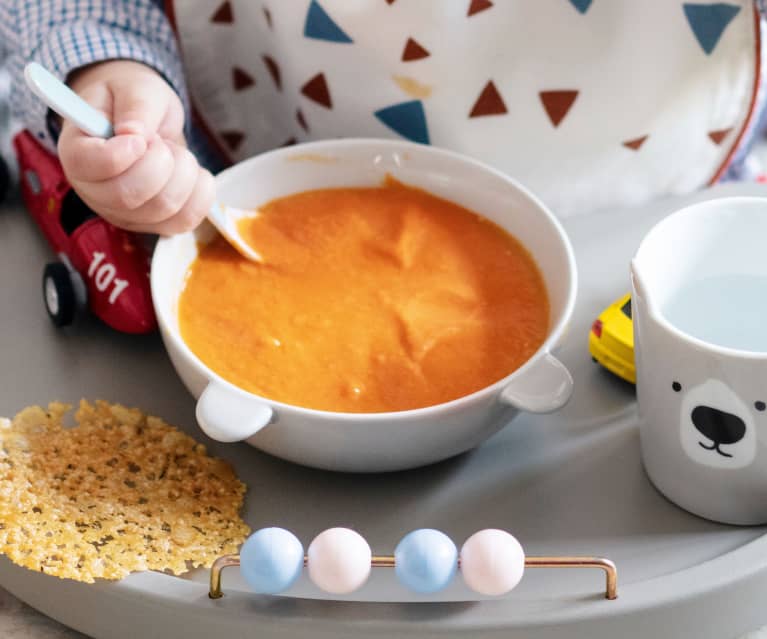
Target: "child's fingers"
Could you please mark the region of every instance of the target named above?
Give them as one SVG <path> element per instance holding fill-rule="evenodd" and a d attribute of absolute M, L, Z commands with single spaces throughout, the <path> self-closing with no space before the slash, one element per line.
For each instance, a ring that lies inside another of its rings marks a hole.
<path fill-rule="evenodd" d="M 168 219 L 158 223 L 141 223 L 132 219 L 124 220 L 111 220 L 125 229 L 138 232 L 159 234 L 166 236 L 188 231 L 197 227 L 207 214 L 213 202 L 215 195 L 215 184 L 214 179 L 208 171 L 200 168 L 192 192 L 185 203 L 177 213 Z"/>
<path fill-rule="evenodd" d="M 155 232 L 162 235 L 173 235 L 194 229 L 206 218 L 215 198 L 215 182 L 213 176 L 206 170 L 199 168 L 194 190 L 178 213 L 165 224 L 157 228 Z"/>
<path fill-rule="evenodd" d="M 158 134 L 165 139 L 171 140 L 179 145 L 186 146 L 186 140 L 184 134 L 184 127 L 185 117 L 183 107 L 180 100 L 174 95 L 171 99 L 164 117 L 158 128 Z"/>
<path fill-rule="evenodd" d="M 144 138 L 136 135 L 126 135 L 116 136 L 108 140 L 92 137 L 82 132 L 69 122 L 65 122 L 58 142 L 59 157 L 67 177 L 72 183 L 87 182 L 98 182 L 114 178 L 128 170 L 147 151 L 147 144 Z"/>
<path fill-rule="evenodd" d="M 193 154 L 183 147 L 169 142 L 168 145 L 172 153 L 174 164 L 173 170 L 168 180 L 158 194 L 138 208 L 126 212 L 124 219 L 134 224 L 143 225 L 159 224 L 168 220 L 177 214 L 182 209 L 194 190 L 198 177 L 199 167 L 196 159 Z"/>
<path fill-rule="evenodd" d="M 174 169 L 174 157 L 167 144 L 156 135 L 150 142 L 146 152 L 124 172 L 117 177 L 103 181 L 84 183 L 75 185 L 78 190 L 86 193 L 90 201 L 97 203 L 99 210 L 132 211 L 140 207 L 159 194 L 170 178 Z"/>

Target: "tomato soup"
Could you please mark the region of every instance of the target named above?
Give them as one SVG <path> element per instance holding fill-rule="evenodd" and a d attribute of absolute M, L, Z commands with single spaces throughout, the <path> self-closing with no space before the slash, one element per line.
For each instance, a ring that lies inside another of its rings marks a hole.
<path fill-rule="evenodd" d="M 538 349 L 548 332 L 549 304 L 542 276 L 528 251 L 510 234 L 474 212 L 418 189 L 391 180 L 374 188 L 337 188 L 308 191 L 275 200 L 260 208 L 257 217 L 241 221 L 242 233 L 264 258 L 263 264 L 247 261 L 219 237 L 199 249 L 179 301 L 180 330 L 185 343 L 208 367 L 238 387 L 267 398 L 307 408 L 344 412 L 385 412 L 420 408 L 452 400 L 483 388 L 513 372 Z"/>

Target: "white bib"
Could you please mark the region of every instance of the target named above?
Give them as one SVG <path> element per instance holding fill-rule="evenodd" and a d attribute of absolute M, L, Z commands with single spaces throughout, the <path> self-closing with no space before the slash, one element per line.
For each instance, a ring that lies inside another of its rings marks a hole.
<path fill-rule="evenodd" d="M 202 125 L 232 162 L 287 143 L 333 137 L 400 137 L 457 150 L 484 161 L 525 183 L 561 216 L 608 206 L 629 206 L 661 195 L 693 191 L 718 178 L 749 124 L 757 92 L 760 55 L 759 18 L 751 0 L 730 0 L 718 3 L 669 0 L 243 0 L 183 0 L 166 4 L 178 36 L 192 100 Z"/>

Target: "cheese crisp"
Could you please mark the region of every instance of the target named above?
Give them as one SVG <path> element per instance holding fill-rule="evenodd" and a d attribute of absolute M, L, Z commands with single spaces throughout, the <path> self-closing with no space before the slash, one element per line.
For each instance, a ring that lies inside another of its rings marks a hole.
<path fill-rule="evenodd" d="M 217 556 L 235 552 L 250 531 L 239 515 L 246 489 L 226 462 L 206 456 L 205 447 L 160 419 L 120 405 L 81 401 L 75 416 L 77 427 L 63 427 L 62 420 L 71 407 L 55 402 L 47 408 L 27 407 L 13 418 L 0 420 L 0 551 L 17 564 L 42 573 L 91 583 L 97 578 L 119 579 L 134 571 L 153 570 L 182 574 L 192 567 L 209 566 Z"/>

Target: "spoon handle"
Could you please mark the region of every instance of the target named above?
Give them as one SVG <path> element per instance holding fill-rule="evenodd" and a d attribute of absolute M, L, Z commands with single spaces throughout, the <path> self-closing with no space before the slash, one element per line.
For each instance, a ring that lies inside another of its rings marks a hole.
<path fill-rule="evenodd" d="M 39 98 L 50 108 L 64 118 L 70 120 L 86 133 L 94 137 L 107 138 L 113 137 L 114 133 L 112 125 L 104 115 L 89 104 L 38 63 L 32 62 L 26 65 L 24 73 L 27 84 L 34 94 Z"/>

